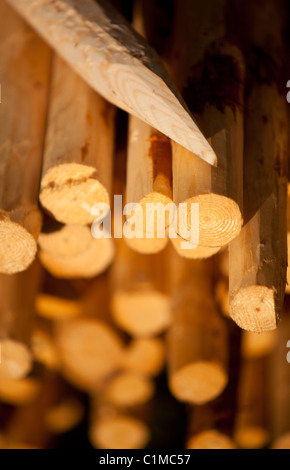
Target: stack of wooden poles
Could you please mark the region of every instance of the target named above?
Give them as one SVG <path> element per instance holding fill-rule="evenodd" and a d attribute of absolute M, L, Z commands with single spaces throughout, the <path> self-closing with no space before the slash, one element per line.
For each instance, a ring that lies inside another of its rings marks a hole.
<path fill-rule="evenodd" d="M 283 0 L 202 0 L 173 0 L 167 4 L 159 0 L 133 0 L 128 24 L 107 1 L 0 0 L 0 347 L 0 448 L 52 448 L 75 428 L 87 446 L 105 449 L 136 449 L 154 445 L 154 430 L 173 436 L 180 430 L 157 421 L 155 402 L 160 377 L 166 376 L 169 393 L 186 408 L 187 417 L 183 445 L 188 449 L 290 448 L 290 363 L 286 362 L 290 339 L 290 310 L 288 294 L 287 247 L 290 230 L 288 163 L 289 108 L 283 83 L 287 59 L 284 39 L 286 4 Z M 133 215 L 135 224 L 142 223 L 143 237 L 127 236 L 133 224 L 113 196 L 121 195 L 124 203 L 140 204 Z M 94 237 L 93 225 L 98 216 L 102 218 L 104 236 L 109 225 L 115 237 Z M 191 217 L 192 203 L 198 203 L 198 243 L 190 244 L 196 228 Z M 168 208 L 173 202 L 177 208 L 178 223 L 174 227 Z M 115 8 L 128 14 L 128 2 L 115 0 Z M 156 213 L 150 218 L 146 212 L 147 203 L 156 203 Z M 160 217 L 164 212 L 165 235 L 160 234 Z M 158 57 L 148 44 L 157 48 Z"/>

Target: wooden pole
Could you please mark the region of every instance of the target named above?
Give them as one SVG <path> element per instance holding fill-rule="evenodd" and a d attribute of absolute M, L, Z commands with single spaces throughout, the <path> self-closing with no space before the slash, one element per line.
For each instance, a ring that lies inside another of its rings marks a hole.
<path fill-rule="evenodd" d="M 74 429 L 80 423 L 83 418 L 84 412 L 84 408 L 80 400 L 75 397 L 67 395 L 68 396 L 64 395 L 61 399 L 51 406 L 47 407 L 44 414 L 44 420 L 45 426 L 50 433 L 55 434 L 62 434 L 70 431 Z"/>
<path fill-rule="evenodd" d="M 87 81 L 89 85 L 109 101 L 140 118 L 166 135 L 184 145 L 210 163 L 215 165 L 216 157 L 212 149 L 195 124 L 184 103 L 171 81 L 159 58 L 143 39 L 137 34 L 118 12 L 113 9 L 106 1 L 83 0 L 81 3 L 76 0 L 62 0 L 56 4 L 39 0 L 9 0 L 10 4 L 26 19 L 71 66 L 78 73 Z"/>
<path fill-rule="evenodd" d="M 281 2 L 255 2 L 243 3 L 240 14 L 242 24 L 247 24 L 247 36 L 245 40 L 247 56 L 247 91 L 245 109 L 244 193 L 244 216 L 245 226 L 238 237 L 232 243 L 230 249 L 230 315 L 241 328 L 257 332 L 275 329 L 279 320 L 285 287 L 287 257 L 286 250 L 286 199 L 288 132 L 285 95 L 280 93 L 278 86 L 284 59 L 283 49 L 281 45 L 284 16 Z M 260 17 L 261 4 L 263 7 L 263 22 Z"/>
<path fill-rule="evenodd" d="M 155 253 L 164 248 L 167 242 L 167 231 L 170 216 L 169 209 L 165 213 L 165 206 L 172 203 L 172 172 L 171 143 L 169 138 L 152 127 L 134 116 L 129 116 L 129 123 L 128 147 L 127 160 L 126 197 L 126 203 L 139 204 L 139 210 L 134 217 L 135 222 L 140 228 L 139 238 L 127 240 L 128 245 L 142 253 Z M 138 33 L 145 37 L 141 6 L 141 2 L 135 2 L 133 16 L 133 26 Z"/>
<path fill-rule="evenodd" d="M 137 118 L 131 116 L 129 123 L 129 133 L 127 167 L 126 203 L 140 204 L 140 209 L 134 218 L 141 228 L 140 238 L 126 241 L 134 249 L 142 253 L 156 253 L 160 248 L 164 248 L 167 242 L 167 229 L 169 225 L 169 209 L 165 210 L 166 205 L 172 203 L 171 147 L 171 144 L 169 139 Z"/>
<path fill-rule="evenodd" d="M 260 332 L 262 333 L 251 332 L 253 331 L 242 330 L 241 351 L 242 357 L 249 358 L 253 358 L 262 357 L 272 352 L 275 347 L 277 340 L 277 335 L 275 330 Z M 230 318 L 229 303 L 229 294 L 228 277 L 220 277 L 215 287 L 215 298 L 216 302 L 219 306 L 221 312 L 225 317 Z"/>
<path fill-rule="evenodd" d="M 270 438 L 267 420 L 267 403 L 266 399 L 267 387 L 267 358 L 243 359 L 241 368 L 241 372 L 238 393 L 238 410 L 235 425 L 234 440 L 240 448 L 247 449 L 260 449 L 267 445 Z"/>
<path fill-rule="evenodd" d="M 36 242 L 41 226 L 41 216 L 37 206 L 43 141 L 45 128 L 47 97 L 48 91 L 50 67 L 50 51 L 47 46 L 3 0 L 0 6 L 1 25 L 0 40 L 0 47 L 1 65 L 0 70 L 1 92 L 0 121 L 0 266 L 0 272 L 10 274 L 25 270 L 32 262 L 36 254 Z"/>
<path fill-rule="evenodd" d="M 290 294 L 290 185 L 288 181 L 287 188 L 287 279 L 285 292 L 286 294 Z M 289 148 L 290 146 L 290 138 L 289 140 Z M 289 125 L 288 128 L 290 129 Z M 289 120 L 290 122 L 290 117 Z"/>
<path fill-rule="evenodd" d="M 142 405 L 150 400 L 154 394 L 155 389 L 153 380 L 148 377 L 143 377 L 140 373 L 136 373 L 121 371 L 116 376 L 111 378 L 105 385 L 103 392 L 104 399 L 113 406 L 119 408 L 130 409 L 130 408 Z"/>
<path fill-rule="evenodd" d="M 36 261 L 24 272 L 9 275 L 1 274 L 1 289 L 0 328 L 1 357 L 0 368 L 0 375 L 17 379 L 25 376 L 31 371 L 33 360 L 30 348 L 30 344 L 35 310 L 35 299 L 41 278 L 41 271 L 39 262 Z"/>
<path fill-rule="evenodd" d="M 40 378 L 39 392 L 32 402 L 26 404 L 16 409 L 8 425 L 6 430 L 8 441 L 13 448 L 21 448 L 26 446 L 43 449 L 52 448 L 53 444 L 53 436 L 51 431 L 46 425 L 46 419 L 47 413 L 57 401 L 66 388 L 66 384 L 62 381 L 58 375 L 52 373 L 48 373 Z"/>
<path fill-rule="evenodd" d="M 211 281 L 210 265 L 204 261 L 191 261 L 180 258 L 173 250 L 169 259 L 169 266 L 171 278 L 170 286 L 172 294 L 173 320 L 168 332 L 168 352 L 169 386 L 172 393 L 177 399 L 194 404 L 203 404 L 214 399 L 221 394 L 227 383 L 227 337 L 226 326 L 216 309 L 213 299 Z"/>
<path fill-rule="evenodd" d="M 192 0 L 187 0 L 183 3 L 175 2 L 173 47 L 170 67 L 177 83 L 191 111 L 196 115 L 205 135 L 210 141 L 218 157 L 218 166 L 213 168 L 201 161 L 188 150 L 175 143 L 172 146 L 173 170 L 173 199 L 176 205 L 182 203 L 186 204 L 187 212 L 185 217 L 181 217 L 181 212 L 178 206 L 178 217 L 177 234 L 185 240 L 198 229 L 199 237 L 196 255 L 193 249 L 191 257 L 202 258 L 211 256 L 237 236 L 242 226 L 242 177 L 244 61 L 240 50 L 228 41 L 226 23 L 228 5 L 226 0 L 213 1 L 207 0 L 199 3 Z M 199 227 L 192 226 L 191 215 L 191 203 L 197 203 L 199 208 Z M 180 250 L 186 254 L 186 249 Z"/>
<path fill-rule="evenodd" d="M 289 432 L 290 426 L 290 363 L 289 365 L 290 357 L 289 351 L 290 327 L 289 315 L 290 309 L 288 295 L 285 299 L 284 308 L 284 313 L 276 331 L 277 333 L 277 339 L 276 346 L 269 358 L 269 371 L 268 388 L 267 403 L 269 410 L 269 421 L 272 437 L 275 439 Z"/>
<path fill-rule="evenodd" d="M 150 436 L 150 432 L 148 427 L 144 421 L 139 417 L 134 415 L 134 413 L 118 409 L 109 404 L 99 396 L 91 396 L 91 417 L 89 431 L 89 439 L 93 447 L 101 449 L 140 449 L 145 447 L 149 440 Z"/>
<path fill-rule="evenodd" d="M 277 341 L 277 331 L 275 330 L 270 331 L 261 333 L 256 333 L 244 330 L 242 333 L 241 347 L 241 351 L 242 357 L 247 358 L 245 359 L 264 357 L 273 352 L 275 348 Z"/>
<path fill-rule="evenodd" d="M 286 449 L 290 449 L 290 433 L 288 432 L 274 440 L 274 441 L 271 446 L 271 449 L 281 449 L 285 450 Z"/>
<path fill-rule="evenodd" d="M 231 437 L 221 430 L 216 428 L 220 417 L 216 413 L 213 405 L 207 403 L 207 405 L 191 407 L 189 411 L 189 438 L 187 439 L 186 446 L 187 449 L 235 449 L 236 446 Z"/>
<path fill-rule="evenodd" d="M 112 178 L 112 168 L 114 137 L 114 108 L 92 89 L 55 53 L 53 68 L 47 131 L 40 191 L 40 199 L 42 206 L 60 222 L 70 224 L 81 224 L 92 223 L 95 217 L 92 213 L 93 204 L 102 203 L 110 206 Z"/>
<path fill-rule="evenodd" d="M 110 272 L 111 298 L 111 314 L 116 324 L 122 329 L 134 337 L 147 337 L 154 336 L 164 331 L 170 323 L 171 319 L 171 312 L 169 298 L 164 292 L 164 287 L 162 283 L 163 278 L 161 260 L 157 255 L 144 255 L 136 253 L 129 249 L 121 239 L 117 245 L 117 251 L 115 261 Z"/>
<path fill-rule="evenodd" d="M 31 348 L 34 360 L 40 364 L 42 364 L 47 370 L 55 372 L 60 369 L 60 364 L 59 357 L 56 345 L 53 336 L 52 331 L 52 327 L 51 323 L 43 319 L 38 318 L 35 322 L 31 338 Z"/>

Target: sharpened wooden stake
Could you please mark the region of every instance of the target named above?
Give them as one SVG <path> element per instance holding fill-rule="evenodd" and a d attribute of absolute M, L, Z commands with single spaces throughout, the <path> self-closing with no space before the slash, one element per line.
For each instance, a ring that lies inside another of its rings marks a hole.
<path fill-rule="evenodd" d="M 211 282 L 210 265 L 204 261 L 191 261 L 183 259 L 171 250 L 169 265 L 171 280 L 173 319 L 167 335 L 168 347 L 169 386 L 172 393 L 177 399 L 193 404 L 203 404 L 212 400 L 222 393 L 227 383 L 227 340 L 226 325 L 216 310 L 211 291 Z"/>
<path fill-rule="evenodd" d="M 0 266 L 0 272 L 11 274 L 25 270 L 32 262 L 35 257 L 37 249 L 36 242 L 41 226 L 41 215 L 37 206 L 43 142 L 44 138 L 47 100 L 50 68 L 50 49 L 3 0 L 0 6 L 1 27 L 0 38 L 0 52 L 1 60 L 0 71 L 1 93 L 0 116 Z"/>
<path fill-rule="evenodd" d="M 84 0 L 80 2 L 76 0 L 60 0 L 56 3 L 43 0 L 9 0 L 9 2 L 70 65 L 78 73 L 87 81 L 89 85 L 111 102 L 128 112 L 135 115 L 174 140 L 185 146 L 211 164 L 216 164 L 216 155 L 194 122 L 186 106 L 171 81 L 158 56 L 118 13 L 105 1 Z"/>
<path fill-rule="evenodd" d="M 174 45 L 170 62 L 170 68 L 192 112 L 197 116 L 206 137 L 208 137 L 218 157 L 218 165 L 216 169 L 203 162 L 188 150 L 173 141 L 172 148 L 173 170 L 173 202 L 178 205 L 177 231 L 178 239 L 173 241 L 178 253 L 186 257 L 205 258 L 211 256 L 237 236 L 242 226 L 242 168 L 243 146 L 243 116 L 244 60 L 239 49 L 227 41 L 226 18 L 226 0 L 219 0 L 213 3 L 209 0 L 197 4 L 191 0 L 181 3 L 176 1 L 174 37 Z M 180 247 L 181 239 L 187 239 L 198 231 L 198 247 L 188 251 Z M 191 204 L 198 204 L 199 212 L 199 227 L 193 222 Z M 188 210 L 183 217 L 183 207 L 179 206 L 182 202 Z"/>
<path fill-rule="evenodd" d="M 114 141 L 114 108 L 86 84 L 56 53 L 53 67 L 47 130 L 40 193 L 40 201 L 43 207 L 60 222 L 70 224 L 81 224 L 92 223 L 95 217 L 92 213 L 93 204 L 101 203 L 109 206 L 111 197 L 113 145 Z"/>

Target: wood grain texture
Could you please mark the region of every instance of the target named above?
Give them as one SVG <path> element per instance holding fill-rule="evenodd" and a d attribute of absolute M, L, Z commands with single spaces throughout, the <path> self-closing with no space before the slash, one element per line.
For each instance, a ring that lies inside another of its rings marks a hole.
<path fill-rule="evenodd" d="M 68 279 L 79 278 L 91 278 L 105 271 L 112 262 L 115 254 L 114 241 L 110 238 L 99 238 L 95 239 L 87 225 L 71 224 L 62 225 L 49 233 L 40 233 L 38 241 L 39 247 L 39 258 L 43 266 L 55 277 Z"/>
<path fill-rule="evenodd" d="M 108 100 L 128 112 L 137 116 L 192 151 L 211 164 L 216 164 L 216 157 L 212 149 L 197 127 L 183 101 L 171 81 L 166 71 L 158 57 L 148 45 L 114 9 L 104 0 L 97 2 L 90 0 L 79 1 L 75 0 L 57 0 L 50 2 L 46 0 L 9 0 L 9 2 L 47 41 L 91 86 Z"/>
<path fill-rule="evenodd" d="M 287 141 L 288 137 L 285 125 L 285 99 L 279 93 L 275 85 L 254 87 L 248 102 L 245 148 L 245 189 L 248 199 L 245 205 L 247 210 L 246 223 L 238 237 L 231 244 L 229 253 L 230 267 L 229 286 L 230 298 L 230 315 L 239 326 L 247 330 L 259 332 L 275 329 L 279 320 L 285 291 L 287 258 L 286 247 L 286 186 L 287 182 L 284 169 L 287 156 Z"/>
<path fill-rule="evenodd" d="M 169 387 L 174 396 L 178 399 L 193 404 L 203 404 L 212 400 L 221 394 L 228 381 L 227 368 L 227 336 L 226 325 L 216 310 L 211 291 L 211 281 L 210 266 L 207 261 L 199 260 L 192 261 L 183 259 L 172 250 L 168 266 L 171 277 L 169 287 L 172 294 L 172 300 L 173 318 L 167 334 Z"/>
<path fill-rule="evenodd" d="M 10 274 L 25 270 L 32 262 L 36 254 L 36 242 L 41 226 L 41 216 L 37 206 L 40 174 L 41 170 L 42 150 L 45 128 L 46 110 L 50 68 L 50 49 L 3 0 L 0 5 L 1 26 L 0 31 L 0 54 L 1 58 L 0 71 L 1 92 L 0 121 L 0 272 Z"/>
<path fill-rule="evenodd" d="M 40 192 L 40 201 L 43 207 L 60 222 L 65 223 L 81 224 L 92 223 L 95 217 L 92 213 L 93 204 L 100 203 L 110 205 L 111 195 L 113 157 L 114 143 L 114 107 L 95 92 L 55 53 L 53 64 L 48 117 Z"/>
<path fill-rule="evenodd" d="M 134 219 L 141 233 L 126 242 L 130 247 L 141 253 L 155 253 L 162 250 L 167 245 L 167 229 L 169 225 L 169 210 L 165 211 L 165 206 L 172 203 L 172 159 L 171 142 L 169 138 L 152 127 L 134 116 L 130 116 L 129 121 L 126 186 L 126 203 L 139 204 L 139 208 L 135 213 Z M 133 8 L 133 26 L 138 33 L 145 37 L 145 28 L 141 2 L 136 1 Z"/>
<path fill-rule="evenodd" d="M 244 205 L 243 216 L 245 225 L 240 234 L 231 244 L 229 253 L 230 265 L 229 287 L 230 295 L 230 314 L 239 326 L 245 329 L 258 332 L 275 329 L 280 318 L 286 282 L 287 252 L 286 215 L 288 143 L 287 102 L 281 88 L 282 72 L 286 58 L 283 42 L 283 31 L 285 19 L 283 12 L 283 2 L 269 1 L 246 2 L 241 5 L 240 18 L 241 25 L 247 24 L 247 34 L 243 41 L 247 57 L 247 66 L 245 112 L 244 181 Z M 263 22 L 260 18 L 263 11 Z"/>
<path fill-rule="evenodd" d="M 126 203 L 139 204 L 140 207 L 135 215 L 134 219 L 141 229 L 139 241 L 136 236 L 134 240 L 126 241 L 133 249 L 139 248 L 137 251 L 147 253 L 154 253 L 164 248 L 167 242 L 167 229 L 169 225 L 169 210 L 165 211 L 165 206 L 172 204 L 172 179 L 171 142 L 166 136 L 157 131 L 147 124 L 132 116 L 129 122 L 129 130 L 127 166 Z"/>
<path fill-rule="evenodd" d="M 192 233 L 198 229 L 191 226 L 191 203 L 199 203 L 199 240 L 195 258 L 210 256 L 220 248 L 228 244 L 240 232 L 242 225 L 242 180 L 243 142 L 243 100 L 245 67 L 243 56 L 239 48 L 229 42 L 227 27 L 227 2 L 223 0 L 212 2 L 208 0 L 198 3 L 193 0 L 187 0 L 182 3 L 175 1 L 175 8 L 172 56 L 169 62 L 172 73 L 190 109 L 198 121 L 204 134 L 208 138 L 218 157 L 218 166 L 214 169 L 175 142 L 172 147 L 173 171 L 173 199 L 176 204 L 186 203 L 188 208 L 188 217 L 178 221 L 177 234 L 186 239 L 186 233 Z"/>

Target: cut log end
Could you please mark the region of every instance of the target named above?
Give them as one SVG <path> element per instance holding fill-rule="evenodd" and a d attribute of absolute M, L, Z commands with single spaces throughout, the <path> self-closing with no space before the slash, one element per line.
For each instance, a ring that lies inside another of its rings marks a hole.
<path fill-rule="evenodd" d="M 149 431 L 146 425 L 139 420 L 125 415 L 113 416 L 115 417 L 104 418 L 98 421 L 90 431 L 90 441 L 94 447 L 105 449 L 140 449 L 145 447 L 150 437 Z"/>
<path fill-rule="evenodd" d="M 40 329 L 35 329 L 32 334 L 31 344 L 32 350 L 33 355 L 35 360 L 36 361 L 44 365 L 48 370 L 55 371 L 59 370 L 59 360 L 57 350 L 55 344 L 50 336 Z"/>
<path fill-rule="evenodd" d="M 37 249 L 37 245 L 34 238 L 24 227 L 17 223 L 12 221 L 8 217 L 2 218 L 1 216 L 0 225 L 0 273 L 11 274 L 26 270 L 33 261 L 36 255 Z"/>
<path fill-rule="evenodd" d="M 187 443 L 187 449 L 235 449 L 236 447 L 233 441 L 227 436 L 215 430 L 207 430 L 196 435 L 189 439 Z"/>
<path fill-rule="evenodd" d="M 259 333 L 272 330 L 277 327 L 277 317 L 274 288 L 269 288 L 265 286 L 257 285 L 252 285 L 240 289 L 230 300 L 230 315 L 240 328 L 250 331 Z"/>
<path fill-rule="evenodd" d="M 51 433 L 58 434 L 65 433 L 75 428 L 79 424 L 83 417 L 84 409 L 80 401 L 72 398 L 67 398 L 66 400 L 48 409 L 47 410 L 44 417 L 44 421 L 47 428 Z"/>
<path fill-rule="evenodd" d="M 79 388 L 86 390 L 94 389 L 100 385 L 104 380 L 118 369 L 121 355 L 122 355 L 122 344 L 119 338 L 113 330 L 103 323 L 97 320 L 85 318 L 78 318 L 61 322 L 56 327 L 56 341 L 61 365 L 65 377 Z"/>
<path fill-rule="evenodd" d="M 204 194 L 193 197 L 185 201 L 187 205 L 186 217 L 181 216 L 180 210 L 178 210 L 178 234 L 183 238 L 187 238 L 186 234 L 189 232 L 195 234 L 197 230 L 199 235 L 198 246 L 205 247 L 220 248 L 226 245 L 238 235 L 242 227 L 243 221 L 239 206 L 236 202 L 225 196 L 211 193 L 209 194 Z M 191 204 L 198 204 L 199 218 L 199 224 L 195 227 L 191 227 Z"/>
<path fill-rule="evenodd" d="M 106 188 L 98 181 L 96 169 L 88 166 L 75 163 L 68 163 L 51 168 L 43 178 L 41 183 L 40 196 L 40 201 L 43 207 L 50 213 L 60 222 L 68 224 L 88 224 L 94 221 L 95 215 L 91 213 L 94 205 L 98 203 L 110 204 L 110 199 Z"/>
<path fill-rule="evenodd" d="M 152 397 L 154 393 L 154 385 L 152 380 L 128 372 L 124 372 L 112 379 L 106 388 L 105 397 L 108 402 L 114 406 L 119 407 L 132 407 L 141 405 L 149 401 Z"/>
<path fill-rule="evenodd" d="M 52 232 L 46 233 L 40 233 L 38 240 L 39 247 L 43 250 L 56 256 L 74 256 L 86 250 L 89 246 L 92 240 L 92 235 L 88 227 L 82 225 L 76 224 L 74 225 L 64 225 L 58 230 Z"/>
<path fill-rule="evenodd" d="M 24 377 L 31 371 L 32 365 L 32 355 L 27 346 L 17 341 L 12 340 L 8 339 L 3 339 L 5 340 L 1 340 L 1 352 L 0 373 L 0 377 L 6 377 L 14 379 L 20 379 Z"/>
<path fill-rule="evenodd" d="M 228 377 L 221 365 L 217 363 L 213 362 L 200 361 L 195 363 L 188 364 L 175 372 L 170 379 L 170 388 L 172 393 L 178 400 L 197 405 L 202 405 L 212 400 L 221 394 L 227 383 Z"/>
<path fill-rule="evenodd" d="M 171 213 L 170 212 L 170 206 L 165 212 L 164 208 L 169 204 L 174 204 L 171 198 L 165 195 L 160 192 L 152 192 L 147 195 L 141 199 L 139 203 L 142 209 L 143 219 L 143 232 L 144 236 L 147 234 L 154 234 L 154 238 L 158 238 L 161 232 L 166 230 L 169 225 Z M 154 218 L 150 216 L 151 210 L 155 209 Z M 161 225 L 160 229 L 158 225 Z M 164 224 L 163 221 L 163 216 L 164 218 Z"/>
<path fill-rule="evenodd" d="M 265 447 L 268 443 L 270 437 L 268 432 L 265 428 L 257 426 L 245 426 L 237 430 L 234 437 L 237 444 L 240 448 L 245 449 L 261 449 Z"/>
<path fill-rule="evenodd" d="M 169 325 L 172 319 L 171 314 L 170 302 L 167 296 L 154 290 L 145 289 L 138 291 L 116 291 L 113 297 L 111 307 L 113 317 L 117 325 L 133 336 L 138 337 L 147 337 L 156 335 L 164 331 Z"/>
<path fill-rule="evenodd" d="M 43 250 L 39 250 L 39 258 L 43 266 L 54 276 L 58 278 L 74 279 L 77 278 L 91 278 L 101 273 L 107 269 L 113 260 L 115 252 L 114 243 L 112 239 L 108 238 L 101 238 L 97 239 L 92 239 L 88 248 L 82 252 L 74 256 L 58 256 Z"/>
<path fill-rule="evenodd" d="M 271 447 L 271 449 L 281 449 L 283 450 L 290 449 L 290 432 L 287 433 L 275 439 Z"/>
<path fill-rule="evenodd" d="M 122 367 L 127 371 L 146 376 L 155 376 L 159 374 L 165 362 L 165 346 L 163 341 L 158 338 L 141 338 L 132 340 L 128 347 L 124 351 L 122 362 Z"/>

